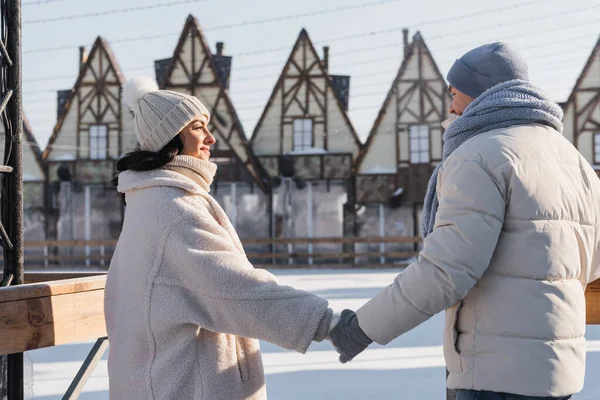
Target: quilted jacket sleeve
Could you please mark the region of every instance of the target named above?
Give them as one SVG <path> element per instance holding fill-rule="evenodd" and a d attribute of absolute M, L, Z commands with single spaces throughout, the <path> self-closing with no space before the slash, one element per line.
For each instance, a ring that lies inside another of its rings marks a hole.
<path fill-rule="evenodd" d="M 505 202 L 501 188 L 479 163 L 472 161 L 456 160 L 440 169 L 437 191 L 440 202 L 433 231 L 425 240 L 417 261 L 408 266 L 388 287 L 357 311 L 360 326 L 371 339 L 380 344 L 386 344 L 398 336 L 414 328 L 434 315 L 448 308 L 464 297 L 482 276 L 488 267 L 497 243 L 504 222 Z"/>

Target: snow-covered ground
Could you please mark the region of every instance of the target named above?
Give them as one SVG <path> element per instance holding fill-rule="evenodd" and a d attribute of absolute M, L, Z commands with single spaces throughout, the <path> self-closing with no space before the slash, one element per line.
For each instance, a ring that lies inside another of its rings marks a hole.
<path fill-rule="evenodd" d="M 421 400 L 426 399 L 445 399 L 445 371 L 441 345 L 442 341 L 443 315 L 438 315 L 385 347 L 374 345 L 347 365 L 339 364 L 335 353 L 328 342 L 313 344 L 306 355 L 297 354 L 267 343 L 262 343 L 263 357 L 267 375 L 268 398 L 276 400 L 335 399 Z M 281 283 L 290 285 L 313 292 L 328 299 L 336 312 L 346 308 L 356 309 L 393 280 L 398 271 L 386 270 L 342 270 L 338 271 L 292 270 L 288 271 L 274 271 Z M 61 398 L 93 344 L 88 342 L 31 351 L 27 355 L 33 363 L 33 388 L 35 399 L 52 400 Z M 600 326 L 589 326 L 587 334 L 588 342 L 588 359 L 585 390 L 577 396 L 577 400 L 596 400 L 600 398 L 600 335 Z M 80 399 L 87 400 L 108 399 L 108 383 L 105 356 L 89 381 Z"/>

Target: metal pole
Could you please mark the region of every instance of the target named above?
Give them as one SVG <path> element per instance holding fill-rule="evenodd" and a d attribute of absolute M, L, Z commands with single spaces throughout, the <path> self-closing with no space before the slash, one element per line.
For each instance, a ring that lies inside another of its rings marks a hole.
<path fill-rule="evenodd" d="M 419 221 L 418 204 L 414 202 L 413 207 L 413 232 L 415 237 L 419 236 Z M 419 251 L 419 246 L 418 242 L 415 241 L 413 244 L 413 249 L 414 253 Z"/>
<path fill-rule="evenodd" d="M 109 346 L 108 337 L 102 337 L 97 340 L 77 374 L 75 378 L 69 387 L 62 399 L 65 400 L 74 400 L 78 398 L 82 391 L 87 381 Z"/>
<path fill-rule="evenodd" d="M 289 238 L 295 237 L 295 234 L 293 228 L 292 204 L 291 193 L 291 178 L 284 178 L 283 187 L 284 187 L 284 191 L 282 199 L 283 209 L 283 215 L 284 237 Z M 288 254 L 293 254 L 293 244 L 288 242 L 287 246 L 288 250 Z M 288 264 L 291 265 L 293 264 L 293 258 L 289 256 L 288 260 Z"/>
<path fill-rule="evenodd" d="M 230 219 L 234 229 L 238 228 L 237 227 L 236 225 L 237 217 L 237 187 L 235 182 L 234 182 L 232 183 L 231 184 L 231 215 Z"/>
<path fill-rule="evenodd" d="M 69 215 L 69 223 L 68 227 L 69 231 L 69 239 L 67 240 L 74 241 L 75 221 L 75 201 L 73 193 L 74 191 L 74 183 L 68 182 L 69 188 L 68 194 L 69 194 L 67 206 Z M 74 253 L 74 246 L 69 247 L 70 253 L 68 254 L 73 255 Z"/>
<path fill-rule="evenodd" d="M 270 202 L 269 206 L 270 206 L 269 210 L 270 218 L 270 239 L 276 239 L 275 222 L 275 211 L 276 207 L 274 205 L 275 200 L 275 196 L 272 189 L 270 192 L 269 200 Z M 275 245 L 271 242 L 270 247 L 271 253 L 274 255 L 276 251 Z M 273 256 L 271 262 L 274 266 L 276 263 L 276 258 Z"/>
<path fill-rule="evenodd" d="M 20 0 L 11 0 L 3 3 L 4 7 L 8 4 L 8 10 L 2 10 L 4 15 L 9 14 L 6 22 L 7 34 L 7 46 L 8 54 L 12 61 L 12 65 L 8 70 L 7 79 L 8 77 L 7 88 L 13 91 L 13 95 L 9 102 L 7 111 L 9 124 L 12 129 L 11 148 L 11 154 L 7 164 L 14 169 L 12 173 L 7 174 L 5 181 L 7 187 L 5 193 L 6 197 L 2 199 L 2 207 L 6 212 L 4 220 L 12 243 L 12 249 L 5 249 L 5 268 L 13 277 L 12 285 L 24 284 L 23 257 L 23 191 L 22 168 L 22 134 L 23 128 L 22 105 L 21 50 L 21 8 Z M 7 368 L 7 395 L 9 400 L 23 400 L 23 353 L 8 355 Z"/>
<path fill-rule="evenodd" d="M 84 223 L 85 225 L 85 240 L 90 242 L 91 238 L 91 204 L 90 206 L 91 198 L 91 187 L 87 184 L 84 189 L 84 195 L 85 217 Z M 90 258 L 89 260 L 90 252 L 90 246 L 86 244 L 85 249 L 85 253 L 86 257 L 85 261 L 86 267 L 90 267 Z"/>
<path fill-rule="evenodd" d="M 384 204 L 379 204 L 379 234 L 381 238 L 385 237 L 385 211 Z M 380 253 L 384 253 L 386 249 L 386 245 L 383 241 L 381 244 L 380 242 Z M 382 254 L 380 257 L 380 264 L 385 264 L 385 258 Z"/>
<path fill-rule="evenodd" d="M 308 238 L 312 238 L 314 236 L 313 229 L 313 189 L 312 182 L 307 182 L 307 230 Z M 313 255 L 313 244 L 309 242 L 308 247 L 308 251 L 309 255 Z M 313 265 L 313 260 L 312 256 L 309 256 L 308 261 L 309 265 Z"/>

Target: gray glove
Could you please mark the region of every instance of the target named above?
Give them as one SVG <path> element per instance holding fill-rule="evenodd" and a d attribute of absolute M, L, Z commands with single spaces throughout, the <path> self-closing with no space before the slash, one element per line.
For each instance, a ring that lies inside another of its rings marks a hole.
<path fill-rule="evenodd" d="M 329 332 L 329 338 L 340 355 L 339 360 L 343 364 L 351 360 L 367 348 L 373 342 L 364 332 L 360 327 L 355 312 L 347 309 L 342 311 L 340 319 L 336 326 Z"/>

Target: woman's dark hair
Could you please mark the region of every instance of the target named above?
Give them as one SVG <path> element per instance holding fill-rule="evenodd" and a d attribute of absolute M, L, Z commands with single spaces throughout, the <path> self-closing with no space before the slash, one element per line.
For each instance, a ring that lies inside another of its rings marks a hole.
<path fill-rule="evenodd" d="M 135 151 L 127 154 L 116 163 L 118 173 L 128 170 L 139 171 L 147 171 L 160 168 L 172 161 L 175 157 L 183 152 L 184 145 L 179 135 L 177 135 L 167 144 L 163 148 L 157 152 L 147 151 Z M 118 186 L 118 174 L 112 181 L 113 186 Z"/>

